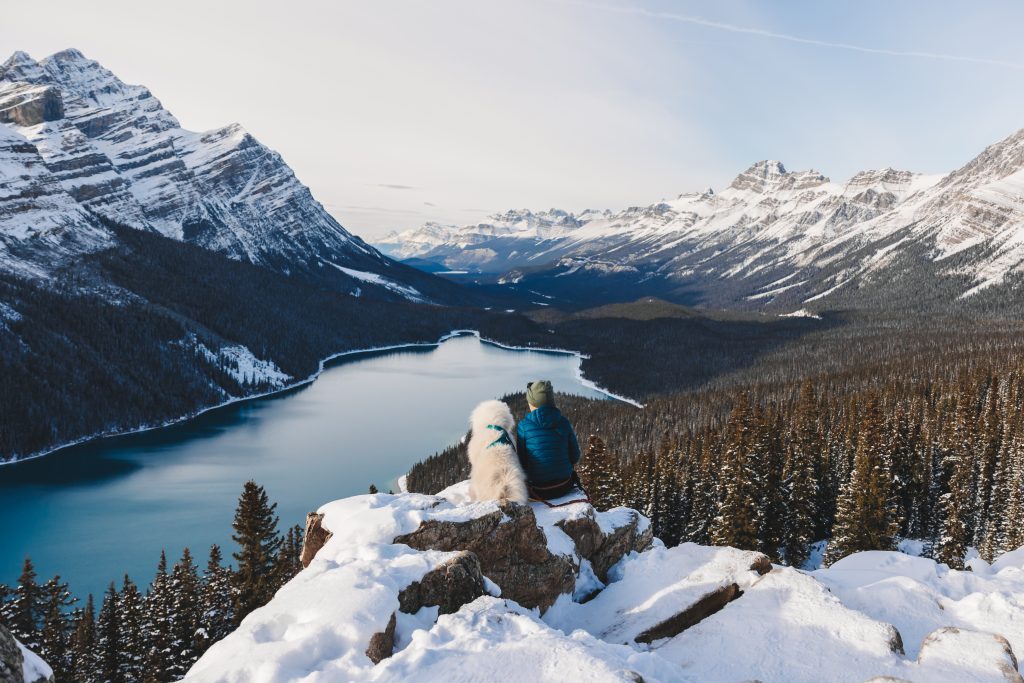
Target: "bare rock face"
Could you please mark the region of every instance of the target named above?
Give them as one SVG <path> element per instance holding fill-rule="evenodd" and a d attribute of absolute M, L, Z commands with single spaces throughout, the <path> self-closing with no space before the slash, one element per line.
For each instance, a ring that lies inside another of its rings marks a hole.
<path fill-rule="evenodd" d="M 649 524 L 642 525 L 639 513 L 631 511 L 631 519 L 627 524 L 617 527 L 610 534 L 605 534 L 598 523 L 593 508 L 589 508 L 583 516 L 566 519 L 555 524 L 560 528 L 574 541 L 580 557 L 589 560 L 595 573 L 602 582 L 607 582 L 607 571 L 630 552 L 644 550 L 650 546 L 653 540 L 653 527 Z"/>
<path fill-rule="evenodd" d="M 0 683 L 53 683 L 53 675 L 48 673 L 42 674 L 31 662 L 26 666 L 25 657 L 15 638 L 4 625 L 0 623 Z"/>
<path fill-rule="evenodd" d="M 64 106 L 60 91 L 56 87 L 36 86 L 25 84 L 10 84 L 0 87 L 0 123 L 9 123 L 22 126 L 33 126 L 48 121 L 55 121 L 64 118 Z"/>
<path fill-rule="evenodd" d="M 24 683 L 23 670 L 23 656 L 14 638 L 4 626 L 0 623 L 0 683 Z"/>
<path fill-rule="evenodd" d="M 400 610 L 405 613 L 414 614 L 424 607 L 439 606 L 439 614 L 450 614 L 456 612 L 462 606 L 487 593 L 480 565 L 476 555 L 469 552 L 461 552 L 455 557 L 440 565 L 423 576 L 421 580 L 413 583 L 401 591 L 399 595 Z"/>
<path fill-rule="evenodd" d="M 301 561 L 304 568 L 308 566 L 317 553 L 331 537 L 333 534 L 322 526 L 324 515 L 320 513 L 312 512 L 307 514 L 306 526 L 301 554 Z"/>
<path fill-rule="evenodd" d="M 469 520 L 461 521 L 427 520 L 414 532 L 394 538 L 394 542 L 402 543 L 419 550 L 468 551 L 476 556 L 483 573 L 501 588 L 503 597 L 511 599 L 528 608 L 539 607 L 544 611 L 563 593 L 570 593 L 574 588 L 577 568 L 570 558 L 549 552 L 544 532 L 538 527 L 533 510 L 528 506 L 509 503 L 492 513 Z"/>

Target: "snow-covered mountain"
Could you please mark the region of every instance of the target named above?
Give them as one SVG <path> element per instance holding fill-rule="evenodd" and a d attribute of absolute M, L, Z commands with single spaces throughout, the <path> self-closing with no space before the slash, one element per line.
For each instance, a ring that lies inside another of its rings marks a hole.
<path fill-rule="evenodd" d="M 0 221 L 0 268 L 42 277 L 79 255 L 112 246 L 117 241 L 102 221 L 155 232 L 281 272 L 314 277 L 344 291 L 374 291 L 386 297 L 420 300 L 433 298 L 421 289 L 439 286 L 435 279 L 394 263 L 341 226 L 298 179 L 279 154 L 260 143 L 236 123 L 201 134 L 186 130 L 144 86 L 125 84 L 104 67 L 73 48 L 38 61 L 19 51 L 0 66 Z"/>
<path fill-rule="evenodd" d="M 946 176 L 928 176 L 890 168 L 860 172 L 845 183 L 836 183 L 815 170 L 790 172 L 779 161 L 758 161 L 719 192 L 709 189 L 649 205 L 616 212 L 514 212 L 477 226 L 428 226 L 390 237 L 382 247 L 402 258 L 414 257 L 499 276 L 499 281 L 569 298 L 596 286 L 593 275 L 612 276 L 627 295 L 666 294 L 692 303 L 775 308 L 790 308 L 853 297 L 906 298 L 916 294 L 885 287 L 896 276 L 952 300 L 968 298 L 991 287 L 1016 281 L 1024 272 L 1024 128 Z M 540 233 L 535 225 L 558 215 L 558 229 Z"/>
<path fill-rule="evenodd" d="M 663 683 L 797 683 L 891 681 L 930 683 L 1021 683 L 1015 654 L 1024 649 L 1024 549 L 1005 554 L 990 565 L 975 557 L 968 571 L 956 571 L 928 559 L 898 552 L 857 552 L 825 569 L 806 571 L 772 565 L 761 553 L 686 543 L 669 549 L 652 537 L 647 519 L 626 507 L 596 513 L 587 502 L 553 508 L 468 501 L 468 481 L 431 496 L 413 494 L 356 496 L 326 504 L 313 516 L 302 558 L 308 566 L 223 640 L 213 645 L 184 678 L 191 683 L 362 681 L 601 681 Z"/>

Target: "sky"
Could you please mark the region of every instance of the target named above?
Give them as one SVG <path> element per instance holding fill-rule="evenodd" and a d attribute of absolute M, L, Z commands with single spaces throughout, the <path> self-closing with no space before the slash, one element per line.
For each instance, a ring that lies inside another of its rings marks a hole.
<path fill-rule="evenodd" d="M 928 173 L 953 171 L 990 145 L 1024 126 L 1024 3 L 1019 0 L 964 2 L 820 1 L 516 0 L 347 1 L 179 0 L 169 3 L 34 0 L 5 4 L 0 32 L 0 59 L 20 49 L 38 59 L 73 46 L 129 82 L 145 84 L 188 130 L 207 130 L 237 121 L 265 144 L 278 151 L 330 212 L 350 230 L 372 241 L 432 221 L 467 225 L 509 208 L 584 210 L 645 205 L 707 187 L 720 188 L 758 159 L 779 159 L 791 170 L 814 168 L 841 182 L 860 170 L 890 166 Z"/>

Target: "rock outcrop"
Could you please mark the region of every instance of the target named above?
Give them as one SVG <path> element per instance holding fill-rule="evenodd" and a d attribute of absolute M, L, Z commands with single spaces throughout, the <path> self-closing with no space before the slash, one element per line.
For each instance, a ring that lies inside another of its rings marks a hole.
<path fill-rule="evenodd" d="M 418 550 L 467 551 L 477 557 L 483 573 L 501 588 L 503 597 L 507 597 L 528 608 L 540 607 L 542 611 L 551 605 L 560 594 L 572 592 L 575 585 L 576 566 L 570 557 L 550 553 L 544 532 L 538 527 L 532 508 L 510 502 L 492 513 L 466 521 L 426 521 L 414 532 L 396 537 L 394 542 L 406 544 Z"/>
<path fill-rule="evenodd" d="M 308 567 L 316 554 L 332 536 L 331 532 L 323 528 L 322 524 L 324 515 L 316 512 L 311 512 L 307 514 L 305 531 L 303 539 L 303 545 L 300 557 L 303 567 Z"/>
<path fill-rule="evenodd" d="M 51 669 L 43 660 L 20 644 L 3 624 L 0 624 L 0 683 L 54 683 L 54 678 Z"/>
<path fill-rule="evenodd" d="M 487 593 L 484 579 L 477 556 L 469 552 L 460 552 L 454 557 L 444 562 L 401 591 L 398 597 L 400 611 L 409 614 L 415 614 L 425 607 L 437 606 L 440 614 L 449 614 L 455 612 L 464 605 Z"/>
<path fill-rule="evenodd" d="M 6 627 L 0 624 L 0 683 L 24 683 L 23 670 L 23 656 L 17 643 Z"/>

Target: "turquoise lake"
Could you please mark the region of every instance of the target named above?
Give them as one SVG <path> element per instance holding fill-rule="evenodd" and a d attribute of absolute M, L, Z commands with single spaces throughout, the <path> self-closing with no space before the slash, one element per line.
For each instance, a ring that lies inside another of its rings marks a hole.
<path fill-rule="evenodd" d="M 345 356 L 329 366 L 315 382 L 289 392 L 224 406 L 177 425 L 71 447 L 32 461 L 0 467 L 0 582 L 14 583 L 25 556 L 31 556 L 41 580 L 60 573 L 77 596 L 101 593 L 112 579 L 119 584 L 125 572 L 143 587 L 151 580 L 162 548 L 172 564 L 188 545 L 202 567 L 212 542 L 220 544 L 227 558 L 234 549 L 230 537 L 233 512 L 244 481 L 254 478 L 277 504 L 282 527 L 304 523 L 306 513 L 333 499 L 366 492 L 371 482 L 386 491 L 412 464 L 457 441 L 466 432 L 470 410 L 481 400 L 523 390 L 530 379 L 550 378 L 558 391 L 594 397 L 604 396 L 579 381 L 577 355 L 505 349 L 462 335 L 435 346 Z"/>

